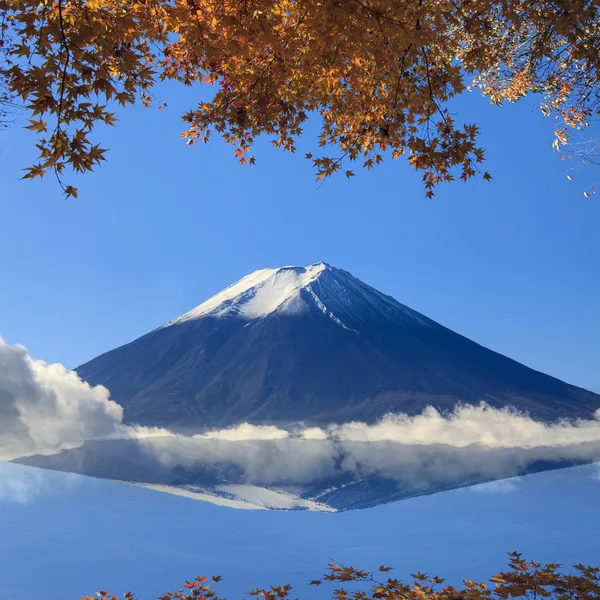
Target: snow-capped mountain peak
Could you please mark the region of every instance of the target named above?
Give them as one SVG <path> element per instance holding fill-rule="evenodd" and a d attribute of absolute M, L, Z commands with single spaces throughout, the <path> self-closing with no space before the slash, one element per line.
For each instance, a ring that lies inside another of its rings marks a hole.
<path fill-rule="evenodd" d="M 188 312 L 164 325 L 166 327 L 209 316 L 216 317 L 235 316 L 249 320 L 263 318 L 275 312 L 288 315 L 299 314 L 311 309 L 316 309 L 346 329 L 353 330 L 345 324 L 340 317 L 342 313 L 356 313 L 359 306 L 363 308 L 367 306 L 383 314 L 408 317 L 430 327 L 431 322 L 414 311 L 365 284 L 347 272 L 323 262 L 319 262 L 305 267 L 294 266 L 260 269 L 248 275 Z"/>
<path fill-rule="evenodd" d="M 341 269 L 320 262 L 309 266 L 257 270 L 177 319 L 76 369 L 89 384 L 102 384 L 110 390 L 112 398 L 124 406 L 125 420 L 146 425 L 193 428 L 227 427 L 244 422 L 326 424 L 356 420 L 371 422 L 390 412 L 416 414 L 430 405 L 444 412 L 460 404 L 477 404 L 482 400 L 495 407 L 512 406 L 542 419 L 589 417 L 600 405 L 600 397 L 535 371 L 472 342 L 380 292 Z"/>
<path fill-rule="evenodd" d="M 289 266 L 278 268 L 268 268 L 255 271 L 222 291 L 190 311 L 167 324 L 171 325 L 176 324 L 210 315 L 217 317 L 233 314 L 251 319 L 264 317 L 285 305 L 292 303 L 297 297 L 300 290 L 306 288 L 324 273 L 334 269 L 325 263 L 320 262 L 306 267 Z"/>
<path fill-rule="evenodd" d="M 318 263 L 305 267 L 288 266 L 279 268 L 267 268 L 258 270 L 246 276 L 196 307 L 165 325 L 168 326 L 208 316 L 219 317 L 233 314 L 250 319 L 263 317 L 268 315 L 292 300 L 297 296 L 300 290 L 306 288 L 324 272 L 332 267 L 324 263 Z"/>

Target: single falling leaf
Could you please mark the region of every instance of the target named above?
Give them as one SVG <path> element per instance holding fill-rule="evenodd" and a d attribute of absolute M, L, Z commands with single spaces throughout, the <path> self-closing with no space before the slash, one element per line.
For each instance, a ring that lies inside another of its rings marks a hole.
<path fill-rule="evenodd" d="M 78 189 L 72 186 L 66 186 L 64 190 L 65 196 L 68 197 L 72 197 L 77 198 L 78 196 Z"/>

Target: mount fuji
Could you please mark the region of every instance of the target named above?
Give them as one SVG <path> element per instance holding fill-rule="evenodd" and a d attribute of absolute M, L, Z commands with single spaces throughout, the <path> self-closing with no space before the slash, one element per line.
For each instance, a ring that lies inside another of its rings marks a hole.
<path fill-rule="evenodd" d="M 428 405 L 447 412 L 462 404 L 478 404 L 482 401 L 493 407 L 513 406 L 539 420 L 552 421 L 562 418 L 588 418 L 600 407 L 600 396 L 536 371 L 465 338 L 358 280 L 347 272 L 322 262 L 308 266 L 257 270 L 190 311 L 134 341 L 106 353 L 75 369 L 87 383 L 107 386 L 113 399 L 122 405 L 126 422 L 184 431 L 223 427 L 244 423 L 285 425 L 301 422 L 309 426 L 353 421 L 374 422 L 387 413 L 420 414 Z"/>

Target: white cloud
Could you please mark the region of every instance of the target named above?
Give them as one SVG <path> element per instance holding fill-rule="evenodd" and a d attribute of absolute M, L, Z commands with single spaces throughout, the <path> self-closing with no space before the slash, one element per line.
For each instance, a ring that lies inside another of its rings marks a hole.
<path fill-rule="evenodd" d="M 162 465 L 171 469 L 179 467 L 190 469 L 205 467 L 216 469 L 221 473 L 227 473 L 226 479 L 237 477 L 247 483 L 278 484 L 305 484 L 335 476 L 336 472 L 335 460 L 337 453 L 330 440 L 309 442 L 291 437 L 265 440 L 257 439 L 239 440 L 235 441 L 196 436 L 170 435 L 172 436 L 142 438 L 139 442 L 149 456 L 157 458 Z"/>
<path fill-rule="evenodd" d="M 555 446 L 562 446 L 594 441 L 600 441 L 600 410 L 596 411 L 594 419 L 570 421 L 565 420 L 550 424 L 535 421 L 528 416 L 510 408 L 496 409 L 482 403 L 478 406 L 462 405 L 449 415 L 443 415 L 432 407 L 427 407 L 420 415 L 391 414 L 384 416 L 378 423 L 371 425 L 359 422 L 355 422 L 328 427 L 327 432 L 330 436 L 344 440 L 359 441 L 396 441 L 411 445 L 438 443 L 456 447 L 464 447 L 476 444 L 497 448 Z"/>
<path fill-rule="evenodd" d="M 318 427 L 311 427 L 300 430 L 298 434 L 302 439 L 309 440 L 324 440 L 328 438 L 328 435 L 326 431 Z"/>
<path fill-rule="evenodd" d="M 118 404 L 110 400 L 108 390 L 101 386 L 92 387 L 82 381 L 75 372 L 69 371 L 59 364 L 49 365 L 42 361 L 32 359 L 22 345 L 10 346 L 0 337 L 0 460 L 8 460 L 32 454 L 51 453 L 79 445 L 85 440 L 105 437 L 117 433 L 121 425 L 122 409 Z"/>
<path fill-rule="evenodd" d="M 265 440 L 282 439 L 289 437 L 289 432 L 278 428 L 274 426 L 258 426 L 245 423 L 240 424 L 240 425 L 226 429 L 216 430 L 210 431 L 204 434 L 193 436 L 194 438 L 215 439 L 234 441 Z"/>

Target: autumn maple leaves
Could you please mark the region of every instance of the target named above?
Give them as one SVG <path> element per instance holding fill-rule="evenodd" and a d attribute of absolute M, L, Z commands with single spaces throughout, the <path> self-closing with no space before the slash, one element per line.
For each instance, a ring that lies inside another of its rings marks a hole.
<path fill-rule="evenodd" d="M 526 560 L 518 552 L 511 552 L 508 570 L 502 571 L 491 577 L 489 583 L 477 583 L 469 579 L 463 580 L 463 586 L 458 588 L 444 584 L 445 580 L 437 576 L 432 577 L 420 572 L 411 575 L 413 582 L 407 585 L 396 578 L 382 578 L 382 574 L 391 571 L 390 567 L 381 565 L 375 573 L 330 563 L 324 578 L 311 581 L 311 585 L 320 586 L 324 581 L 344 585 L 359 582 L 372 585 L 370 589 L 361 584 L 359 591 L 351 592 L 342 586 L 333 592 L 333 600 L 495 600 L 548 598 L 552 600 L 595 600 L 600 597 L 600 568 L 577 564 L 568 572 L 561 571 L 561 565 L 552 563 L 546 565 Z M 186 582 L 180 591 L 163 593 L 159 600 L 221 600 L 208 582 L 208 577 L 202 576 Z M 290 600 L 292 586 L 288 584 L 263 589 L 254 589 L 249 594 L 260 600 Z M 117 596 L 110 596 L 105 590 L 97 593 L 96 600 L 118 600 Z M 221 581 L 221 576 L 212 576 L 211 584 Z M 124 594 L 124 600 L 134 600 L 133 594 Z M 81 600 L 93 600 L 89 595 Z"/>
<path fill-rule="evenodd" d="M 207 142 L 214 132 L 233 146 L 235 157 L 242 163 L 254 164 L 253 143 L 260 134 L 269 136 L 275 146 L 293 152 L 309 117 L 321 121 L 316 149 L 307 154 L 321 179 L 340 171 L 354 176 L 354 165 L 370 169 L 387 158 L 405 158 L 421 173 L 428 197 L 440 182 L 490 175 L 480 168 L 485 152 L 477 145 L 478 126 L 462 123 L 448 111 L 448 103 L 469 86 L 477 87 L 494 103 L 514 101 L 532 92 L 541 94 L 543 113 L 557 118 L 556 137 L 558 150 L 568 142 L 570 129 L 584 126 L 599 109 L 600 97 L 598 90 L 600 23 L 598 3 L 591 0 L 509 0 L 501 3 L 490 0 L 437 0 L 433 2 L 380 0 L 77 0 L 1 0 L 3 71 L 11 94 L 25 104 L 31 115 L 29 127 L 38 137 L 39 160 L 24 176 L 31 179 L 52 170 L 60 177 L 70 169 L 80 172 L 90 171 L 105 158 L 105 151 L 93 138 L 94 126 L 116 122 L 110 106 L 152 102 L 151 87 L 159 80 L 175 80 L 187 86 L 197 86 L 199 103 L 184 115 L 186 143 Z M 67 195 L 76 195 L 74 187 L 65 185 Z"/>

